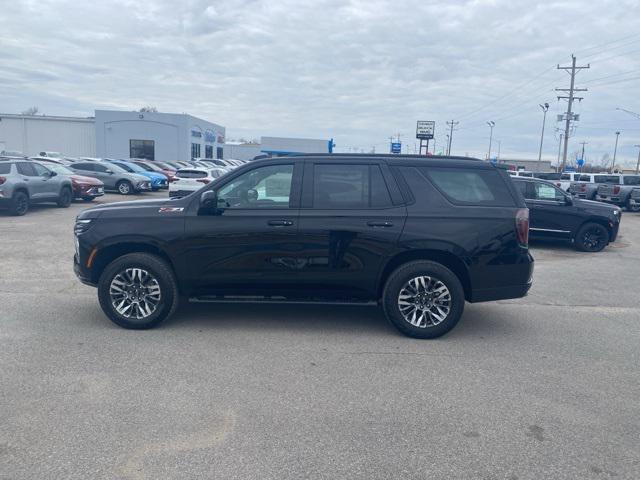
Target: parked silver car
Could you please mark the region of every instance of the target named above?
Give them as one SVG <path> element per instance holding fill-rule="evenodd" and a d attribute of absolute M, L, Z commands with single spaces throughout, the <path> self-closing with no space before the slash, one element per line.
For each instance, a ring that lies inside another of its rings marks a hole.
<path fill-rule="evenodd" d="M 69 206 L 73 198 L 72 182 L 68 177 L 62 176 L 42 165 L 32 161 L 24 160 L 1 160 L 0 165 L 0 206 L 7 207 L 13 215 L 24 215 L 28 210 L 31 203 L 54 202 L 60 207 L 65 208 Z"/>
<path fill-rule="evenodd" d="M 98 179 L 104 183 L 105 190 L 114 190 L 123 195 L 127 195 L 138 192 L 151 190 L 151 184 L 148 178 L 140 174 L 128 172 L 116 165 L 107 162 L 87 161 L 81 161 L 67 165 L 68 167 L 83 175 L 90 176 Z"/>

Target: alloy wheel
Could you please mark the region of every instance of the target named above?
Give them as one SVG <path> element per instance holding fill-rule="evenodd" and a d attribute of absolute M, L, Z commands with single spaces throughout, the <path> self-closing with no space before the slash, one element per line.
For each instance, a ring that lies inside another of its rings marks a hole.
<path fill-rule="evenodd" d="M 160 303 L 161 298 L 161 289 L 158 280 L 146 270 L 139 268 L 127 268 L 116 275 L 111 282 L 109 290 L 110 299 L 113 307 L 117 313 L 126 318 L 135 319 L 144 319 L 152 315 L 157 309 Z"/>
<path fill-rule="evenodd" d="M 603 232 L 598 227 L 594 227 L 585 231 L 583 237 L 583 243 L 586 248 L 591 251 L 598 251 L 602 249 L 603 245 L 606 241 L 604 237 Z"/>
<path fill-rule="evenodd" d="M 122 182 L 118 187 L 119 192 L 124 195 L 125 195 L 129 194 L 130 190 L 130 187 L 128 183 L 126 182 Z"/>
<path fill-rule="evenodd" d="M 448 316 L 451 310 L 452 302 L 451 293 L 445 284 L 440 280 L 436 278 L 428 276 L 418 276 L 407 281 L 400 291 L 398 298 L 398 307 L 405 321 L 416 327 L 423 328 L 427 328 L 435 326 L 443 322 Z"/>

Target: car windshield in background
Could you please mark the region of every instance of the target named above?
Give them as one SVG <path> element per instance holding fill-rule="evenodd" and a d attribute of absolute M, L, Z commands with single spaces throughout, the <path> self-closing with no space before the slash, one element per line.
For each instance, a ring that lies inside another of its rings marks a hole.
<path fill-rule="evenodd" d="M 198 170 L 189 170 L 183 169 L 185 170 L 180 170 L 176 172 L 176 176 L 180 178 L 203 178 L 207 177 L 207 173 L 206 171 Z"/>
<path fill-rule="evenodd" d="M 74 175 L 75 173 L 64 165 L 54 164 L 47 164 L 47 168 L 59 174 L 66 175 Z"/>
<path fill-rule="evenodd" d="M 561 174 L 557 173 L 536 173 L 535 172 L 534 177 L 547 180 L 560 180 L 561 178 Z"/>
<path fill-rule="evenodd" d="M 591 176 L 589 175 L 581 175 L 578 180 L 579 181 L 586 182 L 590 182 L 591 180 Z"/>
<path fill-rule="evenodd" d="M 138 166 L 134 164 L 127 164 L 119 162 L 112 162 L 112 164 L 114 164 L 120 167 L 126 171 L 131 173 L 135 173 L 146 172 L 143 168 Z"/>

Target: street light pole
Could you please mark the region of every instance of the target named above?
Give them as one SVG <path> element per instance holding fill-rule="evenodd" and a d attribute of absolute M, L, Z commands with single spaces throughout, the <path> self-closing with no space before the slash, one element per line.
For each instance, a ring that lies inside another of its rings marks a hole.
<path fill-rule="evenodd" d="M 616 157 L 617 151 L 618 141 L 620 133 L 620 131 L 615 131 L 616 137 L 614 149 L 612 164 L 612 170 L 615 166 Z"/>
<path fill-rule="evenodd" d="M 538 161 L 538 166 L 537 171 L 540 172 L 541 170 L 541 156 L 543 144 L 544 135 L 546 119 L 546 115 L 549 108 L 549 104 L 545 102 L 543 106 L 543 104 L 539 104 L 539 105 L 543 112 L 543 121 L 542 126 L 540 143 Z"/>
<path fill-rule="evenodd" d="M 487 122 L 487 124 L 490 128 L 490 132 L 489 147 L 487 160 L 491 161 L 490 160 L 491 151 L 492 143 L 492 134 L 495 123 L 494 121 L 491 121 Z"/>
<path fill-rule="evenodd" d="M 636 144 L 635 147 L 639 148 L 638 157 L 636 167 L 636 175 L 638 175 L 640 171 L 640 145 Z"/>

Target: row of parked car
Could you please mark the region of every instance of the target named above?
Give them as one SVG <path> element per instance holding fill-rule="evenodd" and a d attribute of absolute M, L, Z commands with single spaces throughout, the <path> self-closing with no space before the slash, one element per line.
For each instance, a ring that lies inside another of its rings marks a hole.
<path fill-rule="evenodd" d="M 580 199 L 600 201 L 623 207 L 629 211 L 636 212 L 640 211 L 640 175 L 613 173 L 580 173 L 576 172 L 554 173 L 538 173 L 523 171 L 511 171 L 511 176 L 520 177 L 538 178 L 550 181 L 563 190 Z"/>
<path fill-rule="evenodd" d="M 109 191 L 127 195 L 164 189 L 170 190 L 172 196 L 183 196 L 244 163 L 238 160 L 198 159 L 191 161 L 162 162 L 143 159 L 81 158 L 67 157 L 57 152 L 40 152 L 39 156 L 27 157 L 16 152 L 1 152 L 0 157 L 0 207 L 7 207 L 13 215 L 24 215 L 33 203 L 55 202 L 61 207 L 68 207 L 72 200 L 76 199 L 89 202 Z M 171 186 L 176 181 L 176 187 Z"/>

